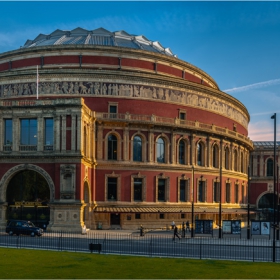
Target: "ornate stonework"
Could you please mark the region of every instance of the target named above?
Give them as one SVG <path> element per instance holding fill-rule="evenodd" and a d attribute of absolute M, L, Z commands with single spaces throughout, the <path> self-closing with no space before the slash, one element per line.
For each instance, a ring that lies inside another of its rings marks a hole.
<path fill-rule="evenodd" d="M 243 113 L 234 106 L 224 101 L 220 98 L 214 98 L 204 93 L 193 91 L 184 91 L 172 88 L 165 88 L 153 86 L 133 84 L 123 84 L 94 81 L 64 81 L 60 82 L 41 82 L 39 85 L 39 95 L 58 95 L 79 95 L 102 96 L 109 96 L 157 100 L 172 103 L 184 104 L 218 113 L 234 120 L 246 128 L 248 127 L 248 119 Z M 4 84 L 0 85 L 0 97 L 4 98 L 20 96 L 24 95 L 29 96 L 36 95 L 36 83 L 16 83 L 12 84 Z"/>

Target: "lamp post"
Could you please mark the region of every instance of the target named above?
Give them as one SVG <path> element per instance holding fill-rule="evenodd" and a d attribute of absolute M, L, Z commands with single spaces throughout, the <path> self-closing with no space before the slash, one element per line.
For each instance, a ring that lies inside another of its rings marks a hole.
<path fill-rule="evenodd" d="M 191 237 L 194 237 L 194 167 L 192 164 L 192 207 L 191 222 Z"/>
<path fill-rule="evenodd" d="M 274 179 L 273 196 L 273 262 L 275 262 L 275 230 L 276 224 L 275 207 L 276 203 L 275 199 L 276 183 L 276 113 L 274 113 L 272 117 L 271 115 L 271 119 L 274 119 L 274 155 L 273 172 Z"/>
<path fill-rule="evenodd" d="M 250 166 L 248 166 L 248 179 L 247 188 L 248 186 L 247 193 L 247 239 L 250 239 L 250 204 L 249 200 L 250 186 Z"/>
<path fill-rule="evenodd" d="M 277 203 L 276 207 L 277 213 L 277 227 L 276 236 L 276 240 L 279 240 L 279 167 L 277 164 Z"/>
<path fill-rule="evenodd" d="M 220 149 L 220 175 L 219 192 L 219 238 L 222 238 L 222 149 L 223 151 L 222 146 L 222 140 L 221 138 Z"/>

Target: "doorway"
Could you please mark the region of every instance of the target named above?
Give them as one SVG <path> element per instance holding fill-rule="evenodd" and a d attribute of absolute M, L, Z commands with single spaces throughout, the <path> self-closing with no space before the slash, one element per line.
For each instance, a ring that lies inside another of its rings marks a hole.
<path fill-rule="evenodd" d="M 110 221 L 110 225 L 120 225 L 120 214 L 118 213 L 112 213 L 110 217 L 111 217 Z"/>

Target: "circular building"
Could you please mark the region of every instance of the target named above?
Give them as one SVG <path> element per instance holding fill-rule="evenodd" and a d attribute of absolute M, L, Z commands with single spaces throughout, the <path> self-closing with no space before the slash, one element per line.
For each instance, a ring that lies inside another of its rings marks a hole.
<path fill-rule="evenodd" d="M 249 154 L 254 146 L 248 136 L 249 114 L 244 105 L 231 96 L 221 91 L 215 81 L 201 69 L 176 57 L 171 50 L 142 36 L 131 35 L 123 31 L 111 32 L 104 29 L 88 30 L 78 28 L 71 31 L 57 30 L 48 35 L 40 34 L 33 40 L 28 40 L 20 49 L 0 54 L 0 221 L 3 226 L 9 219 L 27 219 L 53 230 L 80 230 L 84 226 L 91 229 L 102 228 L 137 228 L 141 225 L 147 228 L 162 228 L 170 225 L 172 221 L 179 223 L 188 221 L 194 224 L 194 220 L 213 220 L 213 224 L 219 226 L 221 220 L 240 219 L 243 223 L 244 207 L 247 202 L 247 167 L 249 163 Z"/>

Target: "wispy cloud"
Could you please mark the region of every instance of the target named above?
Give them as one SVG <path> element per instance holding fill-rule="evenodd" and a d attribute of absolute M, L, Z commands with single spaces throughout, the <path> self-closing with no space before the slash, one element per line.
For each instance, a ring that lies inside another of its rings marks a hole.
<path fill-rule="evenodd" d="M 274 85 L 280 84 L 280 79 L 273 79 L 275 80 L 264 81 L 266 82 L 255 83 L 253 84 L 240 87 L 238 87 L 230 89 L 223 90 L 223 91 L 228 93 L 231 92 L 243 92 L 249 90 L 265 87 L 271 86 Z"/>

